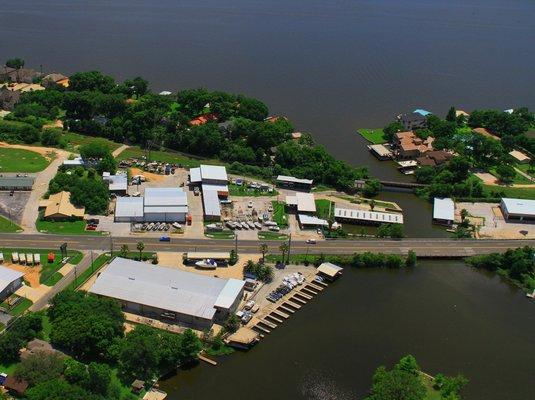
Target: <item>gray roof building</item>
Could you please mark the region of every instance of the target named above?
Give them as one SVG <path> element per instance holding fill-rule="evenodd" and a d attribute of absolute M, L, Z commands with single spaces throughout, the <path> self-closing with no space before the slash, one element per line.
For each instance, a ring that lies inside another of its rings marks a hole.
<path fill-rule="evenodd" d="M 136 305 L 148 307 L 159 312 L 176 313 L 177 321 L 198 325 L 209 326 L 219 316 L 223 317 L 234 311 L 239 303 L 243 291 L 244 281 L 233 279 L 223 279 L 182 271 L 174 268 L 150 265 L 146 263 L 116 257 L 99 276 L 89 291 L 95 294 L 118 299 L 126 303 L 125 308 L 132 308 Z"/>
<path fill-rule="evenodd" d="M 5 176 L 0 176 L 0 190 L 31 190 L 34 182 L 34 177 L 27 177 Z"/>

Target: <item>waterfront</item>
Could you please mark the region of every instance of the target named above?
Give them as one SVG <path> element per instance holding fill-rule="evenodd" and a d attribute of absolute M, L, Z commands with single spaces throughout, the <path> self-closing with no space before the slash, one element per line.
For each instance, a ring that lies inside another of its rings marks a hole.
<path fill-rule="evenodd" d="M 535 349 L 535 322 L 534 305 L 521 291 L 490 274 L 470 269 L 461 262 L 447 261 L 424 261 L 411 271 L 365 270 L 346 269 L 342 278 L 325 290 L 269 335 L 249 353 L 235 353 L 214 367 L 203 364 L 191 370 L 180 371 L 178 375 L 163 382 L 162 388 L 170 393 L 169 399 L 194 400 L 216 395 L 223 400 L 253 395 L 255 399 L 361 399 L 369 387 L 374 369 L 381 364 L 391 364 L 407 353 L 415 355 L 422 368 L 433 375 L 439 372 L 450 374 L 463 373 L 471 380 L 464 394 L 469 400 L 528 399 L 535 389 L 532 377 L 535 371 L 532 360 Z"/>

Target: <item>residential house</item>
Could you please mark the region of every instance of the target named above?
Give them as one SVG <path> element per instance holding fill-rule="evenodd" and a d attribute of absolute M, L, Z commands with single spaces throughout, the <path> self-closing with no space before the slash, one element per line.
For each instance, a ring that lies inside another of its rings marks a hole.
<path fill-rule="evenodd" d="M 408 131 L 411 130 L 425 128 L 427 125 L 427 120 L 426 116 L 416 112 L 411 112 L 413 113 L 408 113 L 402 114 L 397 117 L 398 121 L 402 123 L 404 127 L 404 129 Z"/>
<path fill-rule="evenodd" d="M 194 126 L 198 126 L 203 125 L 211 121 L 217 121 L 219 116 L 215 113 L 208 113 L 199 116 L 189 121 L 190 125 Z"/>
<path fill-rule="evenodd" d="M 523 164 L 527 164 L 530 162 L 531 158 L 527 155 L 524 153 L 517 150 L 513 150 L 508 154 L 511 155 L 518 163 Z"/>
<path fill-rule="evenodd" d="M 51 220 L 63 220 L 72 218 L 76 218 L 83 219 L 85 212 L 85 207 L 77 207 L 72 204 L 70 200 L 70 192 L 63 191 L 58 193 L 51 195 L 46 203 L 47 204 L 44 211 L 44 218 Z"/>
<path fill-rule="evenodd" d="M 423 154 L 433 150 L 432 142 L 434 141 L 434 137 L 429 137 L 425 139 L 422 139 L 417 136 L 411 130 L 406 132 L 399 132 L 395 134 L 394 139 L 394 144 L 397 149 L 397 154 L 398 158 L 405 159 L 413 159 L 419 157 Z"/>
<path fill-rule="evenodd" d="M 61 74 L 57 73 L 53 73 L 45 76 L 42 80 L 41 84 L 45 87 L 50 87 L 56 85 L 67 87 L 69 86 L 69 78 Z"/>
<path fill-rule="evenodd" d="M 3 86 L 0 90 L 0 109 L 10 111 L 12 111 L 17 103 L 19 103 L 22 92 L 20 91 L 13 91 Z"/>
<path fill-rule="evenodd" d="M 435 150 L 427 152 L 423 155 L 415 159 L 420 166 L 435 166 L 443 164 L 448 161 L 453 157 L 453 154 L 443 150 Z"/>

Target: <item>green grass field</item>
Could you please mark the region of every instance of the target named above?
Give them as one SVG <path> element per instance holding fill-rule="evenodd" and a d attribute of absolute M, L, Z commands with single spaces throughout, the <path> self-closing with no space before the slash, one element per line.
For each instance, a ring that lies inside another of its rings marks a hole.
<path fill-rule="evenodd" d="M 323 199 L 317 199 L 319 200 L 315 200 L 316 207 L 316 211 L 318 218 L 321 218 L 327 220 L 331 215 L 334 211 L 334 203 L 329 200 Z"/>
<path fill-rule="evenodd" d="M 177 153 L 152 150 L 150 153 L 150 161 L 156 161 L 174 164 L 179 164 L 185 167 L 197 167 L 201 164 L 209 164 L 226 165 L 218 160 L 200 159 L 196 159 Z M 124 150 L 117 158 L 118 161 L 133 158 L 141 159 L 146 153 L 142 148 L 135 146 Z"/>
<path fill-rule="evenodd" d="M 285 203 L 283 202 L 276 201 L 272 201 L 273 210 L 273 221 L 277 223 L 280 227 L 284 227 L 288 226 L 288 220 L 285 207 Z"/>
<path fill-rule="evenodd" d="M 36 222 L 36 227 L 38 231 L 43 233 L 58 234 L 66 234 L 89 235 L 98 236 L 103 234 L 103 232 L 97 231 L 89 231 L 85 230 L 86 222 L 82 220 L 74 221 L 47 221 L 39 219 Z"/>
<path fill-rule="evenodd" d="M 50 162 L 38 153 L 24 149 L 6 148 L 1 147 L 0 150 L 0 173 L 10 172 L 31 173 L 43 171 L 48 165 Z"/>
<path fill-rule="evenodd" d="M 360 135 L 370 142 L 374 144 L 381 144 L 386 142 L 387 141 L 384 136 L 384 133 L 382 128 L 379 128 L 375 129 L 359 129 L 358 132 Z"/>
<path fill-rule="evenodd" d="M 234 239 L 235 237 L 235 233 L 231 231 L 224 231 L 220 232 L 205 232 L 205 236 L 212 239 Z"/>
<path fill-rule="evenodd" d="M 260 231 L 262 232 L 258 232 L 258 239 L 263 240 L 279 240 L 281 241 L 289 239 L 287 235 L 282 233 L 269 231 Z"/>
<path fill-rule="evenodd" d="M 518 173 L 516 173 L 512 183 L 515 184 L 529 184 L 533 183 L 525 177 Z M 498 175 L 495 168 L 491 168 L 489 171 L 491 174 L 498 178 Z"/>
<path fill-rule="evenodd" d="M 105 138 L 83 135 L 72 132 L 64 132 L 63 137 L 68 140 L 69 144 L 74 148 L 83 145 L 97 141 L 99 142 L 106 143 L 110 149 L 112 151 L 116 149 L 122 145 L 112 141 Z"/>
<path fill-rule="evenodd" d="M 511 187 L 488 185 L 483 185 L 485 192 L 490 195 L 491 192 L 494 191 L 504 192 L 505 196 L 504 197 L 512 198 L 529 199 L 535 199 L 535 188 L 523 188 Z"/>
<path fill-rule="evenodd" d="M 108 254 L 101 254 L 94 260 L 92 265 L 87 269 L 83 273 L 79 274 L 70 286 L 71 288 L 75 289 L 81 286 L 95 273 L 99 271 L 101 267 L 107 263 L 112 257 Z"/>
<path fill-rule="evenodd" d="M 12 233 L 20 231 L 22 231 L 22 228 L 13 222 L 1 216 L 0 217 L 0 232 L 5 233 Z"/>
<path fill-rule="evenodd" d="M 25 312 L 33 303 L 31 300 L 25 298 L 21 298 L 14 307 L 9 307 L 5 302 L 1 304 L 2 308 L 6 309 L 12 316 L 18 316 Z"/>
<path fill-rule="evenodd" d="M 59 272 L 54 272 L 44 283 L 44 285 L 51 287 L 55 286 L 63 277 L 63 275 Z"/>
<path fill-rule="evenodd" d="M 530 165 L 528 164 L 516 164 L 515 167 L 531 176 L 535 178 L 535 167 L 530 167 Z"/>

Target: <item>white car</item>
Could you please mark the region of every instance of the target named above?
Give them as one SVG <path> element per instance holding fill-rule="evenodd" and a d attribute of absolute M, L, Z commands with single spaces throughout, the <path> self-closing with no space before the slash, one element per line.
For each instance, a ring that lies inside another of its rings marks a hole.
<path fill-rule="evenodd" d="M 252 208 L 253 206 L 253 201 L 249 201 L 248 204 L 248 208 Z"/>
<path fill-rule="evenodd" d="M 306 242 L 308 244 L 316 244 L 316 239 L 309 238 L 311 239 L 307 239 Z"/>

